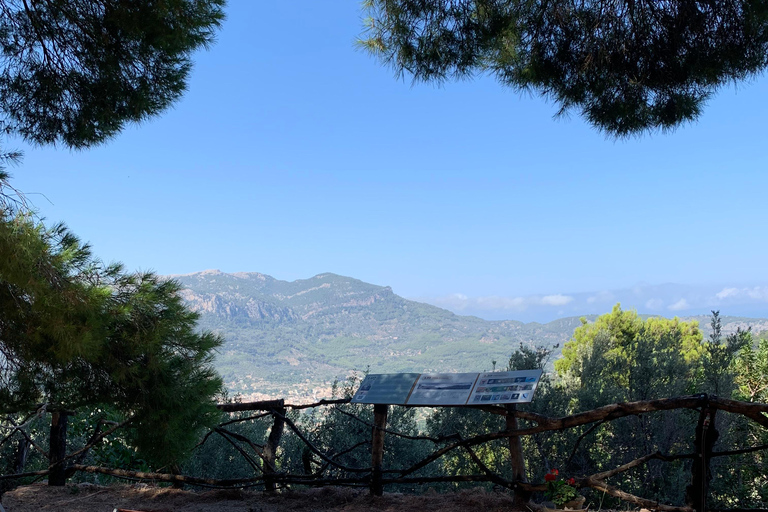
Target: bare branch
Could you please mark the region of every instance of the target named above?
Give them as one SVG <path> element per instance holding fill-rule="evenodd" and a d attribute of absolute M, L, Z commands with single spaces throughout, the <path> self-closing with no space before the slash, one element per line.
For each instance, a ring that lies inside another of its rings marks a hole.
<path fill-rule="evenodd" d="M 620 490 L 600 480 L 587 479 L 585 487 L 587 486 L 615 497 L 627 502 L 633 503 L 642 507 L 652 510 L 667 512 L 694 512 L 692 508 L 688 507 L 679 507 L 667 505 L 654 501 L 642 498 Z"/>

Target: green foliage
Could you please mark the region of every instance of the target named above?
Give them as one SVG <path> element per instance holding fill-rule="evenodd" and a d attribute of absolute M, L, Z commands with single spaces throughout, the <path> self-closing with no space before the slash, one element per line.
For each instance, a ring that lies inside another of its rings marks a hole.
<path fill-rule="evenodd" d="M 750 330 L 738 330 L 723 337 L 720 312 L 712 312 L 710 339 L 704 340 L 696 322 L 639 317 L 634 311 L 622 311 L 618 305 L 610 312 L 576 329 L 572 339 L 563 349 L 563 358 L 555 362 L 558 378 L 547 394 L 566 407 L 568 413 L 591 409 L 614 402 L 652 399 L 704 392 L 728 397 L 736 391 L 736 398 L 744 398 L 743 392 L 760 388 L 759 358 L 755 356 Z M 583 428 L 563 436 L 563 445 L 551 444 L 545 454 L 573 473 L 586 474 L 613 468 L 650 453 L 672 454 L 690 452 L 697 412 L 680 410 L 623 418 L 589 429 Z M 760 454 L 713 459 L 712 501 L 720 506 L 762 506 L 760 496 L 765 493 L 764 462 Z M 681 461 L 666 463 L 652 461 L 642 467 L 613 478 L 613 484 L 626 491 L 668 503 L 682 503 L 683 492 L 690 479 L 690 465 Z M 741 416 L 718 414 L 717 427 L 720 432 L 717 450 L 735 450 L 764 443 L 764 433 Z M 566 456 L 574 435 L 585 435 L 579 449 Z"/>
<path fill-rule="evenodd" d="M 768 364 L 768 345 L 752 344 L 750 331 L 738 330 L 726 336 L 722 334 L 719 314 L 713 311 L 712 334 L 705 341 L 696 322 L 641 317 L 633 311 L 624 311 L 617 305 L 613 311 L 577 328 L 563 350 L 563 357 L 555 362 L 556 373 L 542 379 L 533 403 L 519 407 L 555 418 L 617 402 L 662 398 L 702 392 L 728 394 L 735 389 L 737 398 L 764 397 L 766 390 L 763 366 Z M 697 411 L 679 410 L 627 417 L 608 422 L 522 438 L 529 479 L 540 483 L 545 476 L 546 468 L 558 467 L 572 475 L 587 475 L 614 468 L 651 453 L 675 454 L 691 452 Z M 712 466 L 715 476 L 711 490 L 712 503 L 721 506 L 760 507 L 766 494 L 765 458 L 758 453 L 713 459 Z M 678 460 L 671 462 L 652 461 L 631 471 L 611 477 L 611 484 L 629 492 L 665 503 L 683 503 L 685 487 L 690 483 L 690 461 Z M 427 420 L 429 434 L 436 436 L 458 433 L 464 438 L 505 428 L 500 418 L 476 410 L 440 408 Z M 733 450 L 768 443 L 764 430 L 738 416 L 721 413 L 716 421 L 720 436 L 716 450 Z M 510 475 L 506 442 L 495 442 L 479 448 L 477 453 L 489 467 L 503 475 Z M 543 367 L 549 351 L 522 345 L 510 357 L 509 369 Z M 466 474 L 477 470 L 468 456 L 457 450 L 444 459 L 443 470 L 451 474 Z M 588 489 L 581 489 L 589 498 L 610 507 L 620 505 L 609 497 L 592 495 Z"/>
<path fill-rule="evenodd" d="M 0 75 L 0 109 L 3 129 L 38 144 L 62 143 L 70 147 L 85 147 L 99 143 L 118 133 L 126 123 L 141 121 L 166 109 L 183 93 L 191 65 L 190 56 L 197 49 L 211 43 L 216 30 L 222 22 L 224 0 L 168 0 L 161 2 L 145 0 L 127 2 L 118 0 L 54 0 L 42 2 L 21 2 L 1 0 L 0 8 L 0 47 L 3 71 Z"/>
<path fill-rule="evenodd" d="M 211 366 L 213 350 L 222 343 L 220 338 L 208 332 L 196 332 L 197 315 L 186 308 L 178 295 L 179 284 L 148 273 L 128 274 L 118 265 L 104 266 L 92 257 L 89 249 L 60 224 L 49 230 L 24 213 L 2 215 L 0 221 L 0 354 L 0 413 L 34 410 L 37 403 L 47 403 L 71 409 L 87 405 L 109 403 L 123 414 L 132 416 L 133 441 L 147 459 L 160 463 L 169 462 L 191 448 L 201 427 L 215 423 L 219 414 L 212 399 L 221 391 L 221 381 Z"/>
<path fill-rule="evenodd" d="M 17 432 L 12 434 L 6 429 L 10 424 L 23 425 L 23 430 L 29 438 L 34 439 L 38 446 L 46 447 L 48 443 L 48 437 L 50 429 L 50 423 L 45 415 L 35 416 L 28 414 L 10 414 L 3 416 L 0 422 L 0 439 L 4 439 L 10 435 L 7 441 L 0 446 L 0 474 L 5 475 L 28 471 L 44 470 L 48 468 L 49 462 L 40 452 L 32 447 L 26 438 Z M 29 478 L 21 481 L 5 480 L 0 480 L 0 495 L 6 490 L 12 488 L 20 483 L 32 483 L 33 479 Z"/>
<path fill-rule="evenodd" d="M 142 457 L 142 453 L 137 449 L 130 429 L 118 429 L 89 450 L 83 459 L 82 464 L 114 468 L 127 468 L 145 471 L 151 470 L 150 464 Z M 82 407 L 68 420 L 67 440 L 70 453 L 90 442 L 96 432 L 103 432 L 124 420 L 125 416 L 122 412 L 110 404 L 98 404 L 90 406 Z M 97 482 L 110 481 L 112 477 L 106 477 L 102 475 L 83 473 L 77 473 L 73 476 L 79 480 Z"/>
<path fill-rule="evenodd" d="M 755 452 L 746 455 L 719 458 L 713 461 L 714 471 L 718 478 L 713 489 L 713 498 L 722 506 L 764 508 L 768 503 L 768 482 L 765 469 L 768 462 L 765 452 Z M 766 403 L 768 398 L 768 343 L 765 338 L 754 339 L 750 329 L 744 330 L 739 329 L 728 336 L 724 346 L 739 347 L 738 352 L 731 359 L 728 375 L 733 379 L 730 383 L 734 398 L 745 401 Z M 726 435 L 718 440 L 719 449 L 739 449 L 744 447 L 768 444 L 768 431 L 753 422 L 740 417 L 735 420 L 726 417 L 726 428 L 719 427 Z"/>
<path fill-rule="evenodd" d="M 735 382 L 738 387 L 736 393 L 737 398 L 748 401 L 764 403 L 768 402 L 768 339 L 762 338 L 757 341 L 756 348 L 750 341 L 744 344 L 735 362 L 735 369 L 736 375 Z M 749 333 L 742 331 L 738 335 L 748 337 Z"/>
<path fill-rule="evenodd" d="M 703 4 L 690 0 L 660 2 L 558 0 L 554 1 L 467 0 L 451 1 L 367 0 L 363 4 L 368 16 L 360 46 L 402 74 L 406 73 L 421 81 L 441 82 L 450 78 L 463 78 L 482 73 L 492 74 L 504 85 L 520 90 L 534 91 L 554 100 L 562 112 L 577 111 L 596 127 L 612 135 L 621 136 L 657 129 L 670 129 L 698 117 L 707 98 L 725 84 L 755 76 L 765 69 L 768 53 L 768 8 L 762 1 L 718 0 Z"/>
<path fill-rule="evenodd" d="M 573 338 L 563 347 L 563 358 L 554 363 L 561 381 L 553 392 L 562 395 L 561 401 L 567 402 L 567 413 L 593 409 L 611 403 L 679 396 L 695 392 L 700 374 L 698 370 L 704 350 L 701 333 L 696 322 L 683 322 L 678 319 L 640 318 L 635 311 L 623 311 L 617 304 L 610 313 L 599 317 L 592 323 L 585 323 L 574 331 Z M 570 464 L 563 467 L 581 474 L 589 474 L 618 466 L 652 452 L 671 453 L 689 450 L 690 428 L 682 430 L 681 425 L 691 426 L 694 418 L 684 410 L 625 418 L 601 425 L 591 431 L 583 448 L 569 457 Z M 680 502 L 687 474 L 684 465 L 658 464 L 654 461 L 635 471 L 633 475 L 620 474 L 615 483 L 624 490 L 648 497 Z M 588 431 L 585 427 L 582 432 L 586 436 Z"/>
<path fill-rule="evenodd" d="M 531 347 L 520 343 L 519 347 L 510 356 L 507 367 L 507 371 L 525 370 L 532 369 L 544 369 L 548 366 L 554 350 L 558 348 L 557 344 L 550 349 L 541 346 L 535 347 Z M 549 382 L 549 375 L 543 373 L 541 382 Z"/>
<path fill-rule="evenodd" d="M 712 331 L 709 342 L 704 344 L 701 365 L 701 390 L 723 396 L 729 396 L 734 392 L 735 384 L 735 371 L 740 371 L 734 366 L 738 354 L 752 345 L 751 329 L 744 331 L 739 327 L 734 333 L 727 335 L 723 343 L 721 322 L 719 311 L 712 311 L 711 327 Z"/>
<path fill-rule="evenodd" d="M 119 264 L 106 266 L 93 259 L 89 249 L 60 224 L 47 228 L 35 220 L 22 195 L 9 186 L 7 172 L 0 171 L 0 412 L 12 413 L 29 409 L 41 402 L 71 408 L 107 402 L 124 416 L 132 417 L 130 442 L 148 459 L 160 464 L 172 462 L 192 446 L 201 427 L 215 423 L 219 415 L 212 398 L 221 391 L 221 382 L 211 366 L 212 351 L 222 343 L 220 337 L 196 330 L 197 315 L 188 310 L 178 296 L 180 285 L 148 273 L 127 274 Z M 192 52 L 209 44 L 223 17 L 223 0 L 124 0 L 55 0 L 36 2 L 0 0 L 0 50 L 2 57 L 0 80 L 0 125 L 4 135 L 17 135 L 36 144 L 60 144 L 79 149 L 103 142 L 120 131 L 126 123 L 141 121 L 168 108 L 184 92 Z M 2 165 L 18 158 L 17 152 L 0 155 Z"/>
<path fill-rule="evenodd" d="M 574 331 L 572 340 L 565 344 L 562 358 L 555 362 L 555 369 L 562 378 L 572 381 L 576 388 L 586 390 L 585 397 L 590 404 L 620 401 L 641 400 L 684 394 L 693 391 L 696 364 L 701 358 L 703 337 L 696 322 L 683 322 L 678 319 L 650 318 L 644 320 L 634 311 L 622 311 L 618 303 L 609 314 L 598 317 L 594 323 L 585 323 Z"/>

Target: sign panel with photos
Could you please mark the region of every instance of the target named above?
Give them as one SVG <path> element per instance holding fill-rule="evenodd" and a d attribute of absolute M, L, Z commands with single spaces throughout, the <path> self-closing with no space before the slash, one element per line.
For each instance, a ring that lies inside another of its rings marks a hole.
<path fill-rule="evenodd" d="M 531 403 L 533 396 L 542 375 L 542 370 L 525 370 L 505 372 L 492 372 L 480 374 L 469 398 L 468 405 Z"/>

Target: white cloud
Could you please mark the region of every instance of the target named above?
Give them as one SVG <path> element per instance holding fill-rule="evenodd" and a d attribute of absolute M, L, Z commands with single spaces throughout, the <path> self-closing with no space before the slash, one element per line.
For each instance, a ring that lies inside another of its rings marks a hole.
<path fill-rule="evenodd" d="M 764 302 L 768 302 L 768 287 L 764 286 L 757 286 L 750 288 L 744 288 L 740 289 L 734 287 L 724 288 L 714 296 L 720 300 L 740 297 L 744 299 L 748 298 L 754 300 Z"/>
<path fill-rule="evenodd" d="M 563 306 L 573 301 L 573 297 L 559 294 L 555 295 L 551 295 L 545 296 L 541 298 L 541 304 L 551 306 Z"/>
<path fill-rule="evenodd" d="M 768 287 L 763 287 L 757 286 L 746 290 L 747 295 L 751 298 L 762 301 L 768 301 Z"/>
<path fill-rule="evenodd" d="M 573 301 L 575 297 L 559 294 L 543 296 L 511 297 L 491 296 L 469 297 L 461 293 L 454 293 L 446 296 L 424 299 L 416 299 L 455 311 L 475 310 L 496 311 L 523 311 L 532 306 L 558 307 L 567 305 Z"/>
<path fill-rule="evenodd" d="M 476 305 L 482 308 L 493 309 L 517 310 L 524 309 L 526 305 L 525 299 L 520 297 L 509 297 L 488 296 L 484 297 L 479 297 L 475 299 Z"/>
<path fill-rule="evenodd" d="M 497 296 L 469 297 L 461 293 L 454 293 L 446 296 L 430 298 L 418 298 L 414 300 L 423 301 L 441 307 L 456 311 L 463 311 L 469 309 L 492 310 L 515 310 L 519 311 L 523 310 L 527 307 L 528 303 L 526 299 L 519 297 L 501 297 Z"/>
<path fill-rule="evenodd" d="M 662 299 L 658 298 L 651 298 L 653 299 L 649 299 L 645 304 L 646 309 L 656 310 L 661 309 L 663 306 L 664 302 Z"/>
<path fill-rule="evenodd" d="M 717 293 L 716 297 L 721 300 L 726 298 L 735 296 L 739 294 L 739 290 L 736 288 L 724 288 L 724 289 Z"/>
<path fill-rule="evenodd" d="M 680 300 L 669 306 L 668 309 L 673 311 L 677 311 L 681 310 L 690 309 L 690 307 L 686 299 L 680 299 Z"/>
<path fill-rule="evenodd" d="M 455 293 L 446 296 L 429 299 L 414 299 L 417 300 L 423 300 L 434 305 L 456 311 L 461 311 L 467 308 L 470 304 L 470 300 L 466 295 L 459 293 Z"/>
<path fill-rule="evenodd" d="M 587 298 L 586 301 L 589 305 L 597 302 L 613 302 L 615 297 L 614 294 L 608 291 L 600 291 L 594 295 Z"/>

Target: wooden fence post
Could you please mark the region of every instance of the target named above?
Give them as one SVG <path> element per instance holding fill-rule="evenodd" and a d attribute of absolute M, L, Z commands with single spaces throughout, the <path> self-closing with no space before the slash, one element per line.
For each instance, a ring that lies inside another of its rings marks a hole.
<path fill-rule="evenodd" d="M 692 465 L 692 481 L 686 490 L 686 501 L 689 506 L 698 512 L 705 512 L 709 483 L 712 478 L 710 467 L 710 461 L 714 445 L 719 435 L 715 425 L 715 416 L 717 409 L 709 405 L 708 397 L 704 395 L 704 400 L 697 425 L 694 444 L 697 456 Z"/>
<path fill-rule="evenodd" d="M 51 416 L 50 439 L 49 437 L 50 470 L 48 481 L 48 486 L 64 486 L 66 482 L 66 469 L 64 461 L 66 454 L 66 441 L 68 418 L 68 411 L 53 411 Z"/>
<path fill-rule="evenodd" d="M 276 472 L 275 462 L 276 460 L 276 454 L 284 428 L 286 411 L 284 407 L 274 408 L 274 422 L 269 434 L 267 442 L 263 452 L 264 462 L 265 491 L 270 492 L 274 492 L 276 487 L 273 476 Z M 284 405 L 282 399 L 280 405 Z"/>
<path fill-rule="evenodd" d="M 374 404 L 374 426 L 372 430 L 372 446 L 371 450 L 372 474 L 370 488 L 371 495 L 376 496 L 380 496 L 383 494 L 382 469 L 385 433 L 388 410 L 388 406 L 384 404 Z"/>
<path fill-rule="evenodd" d="M 519 436 L 511 436 L 508 438 L 510 453 L 510 458 L 512 469 L 512 479 L 514 482 L 529 483 L 526 474 L 525 460 L 523 455 L 522 444 L 521 440 Z M 517 430 L 518 426 L 517 418 L 513 415 L 517 408 L 515 404 L 509 404 L 505 406 L 507 410 L 506 421 L 506 430 Z M 526 504 L 530 501 L 531 493 L 520 489 L 515 489 L 514 494 L 514 502 L 516 506 L 521 506 Z"/>

